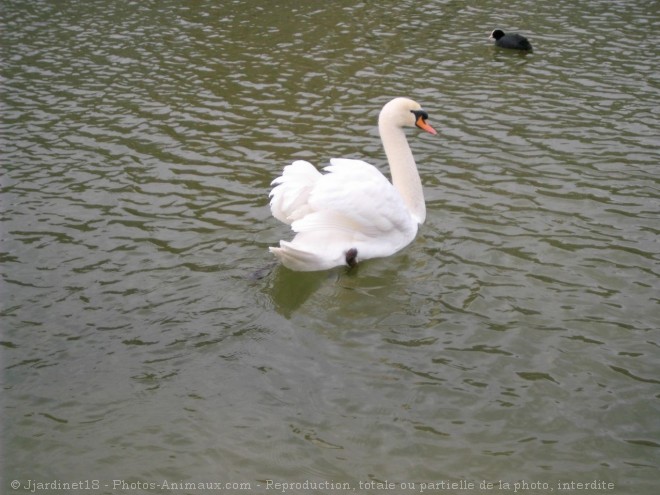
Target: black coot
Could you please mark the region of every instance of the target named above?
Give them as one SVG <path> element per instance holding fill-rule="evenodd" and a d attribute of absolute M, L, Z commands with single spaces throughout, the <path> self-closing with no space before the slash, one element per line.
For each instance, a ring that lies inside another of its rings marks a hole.
<path fill-rule="evenodd" d="M 494 40 L 496 46 L 503 48 L 522 50 L 527 51 L 532 51 L 532 46 L 528 40 L 523 36 L 515 33 L 505 34 L 502 30 L 496 29 L 491 34 L 489 39 Z"/>

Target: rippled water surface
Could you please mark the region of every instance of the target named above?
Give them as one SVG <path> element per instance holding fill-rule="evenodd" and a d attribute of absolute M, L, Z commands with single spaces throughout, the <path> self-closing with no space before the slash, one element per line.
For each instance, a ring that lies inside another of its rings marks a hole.
<path fill-rule="evenodd" d="M 561 482 L 608 482 L 614 488 L 590 493 L 654 494 L 660 481 L 660 241 L 660 36 L 660 10 L 654 1 L 531 2 L 404 1 L 62 2 L 2 0 L 1 200 L 3 493 L 10 492 L 10 482 L 100 480 L 99 493 L 143 493 L 112 481 L 158 483 L 155 493 L 218 493 L 163 488 L 163 481 L 249 483 L 253 492 L 265 492 L 267 482 L 342 481 L 364 494 L 364 482 L 414 483 L 448 481 L 479 482 L 539 482 L 518 493 L 557 493 Z M 291 236 L 287 227 L 269 216 L 268 185 L 291 160 L 306 159 L 322 167 L 332 157 L 361 158 L 387 169 L 376 128 L 377 111 L 392 96 L 408 95 L 422 103 L 439 135 L 408 134 L 424 183 L 428 213 L 417 239 L 401 253 L 348 270 L 300 274 L 273 265 L 267 247 Z M 488 44 L 487 35 L 496 27 L 525 34 L 536 48 L 532 54 L 502 51 Z M 339 493 L 331 489 L 299 488 L 288 493 Z"/>

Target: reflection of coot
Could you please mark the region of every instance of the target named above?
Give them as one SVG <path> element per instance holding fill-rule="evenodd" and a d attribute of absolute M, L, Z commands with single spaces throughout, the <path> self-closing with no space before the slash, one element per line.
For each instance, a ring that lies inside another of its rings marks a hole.
<path fill-rule="evenodd" d="M 523 36 L 516 33 L 505 34 L 502 30 L 497 29 L 492 32 L 489 39 L 493 39 L 497 47 L 521 50 L 528 51 L 532 51 L 532 46 L 528 40 Z"/>

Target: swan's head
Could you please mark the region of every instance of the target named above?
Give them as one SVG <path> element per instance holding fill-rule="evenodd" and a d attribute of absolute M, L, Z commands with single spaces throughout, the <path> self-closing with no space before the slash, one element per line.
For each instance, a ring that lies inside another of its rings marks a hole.
<path fill-rule="evenodd" d="M 392 125 L 400 127 L 408 126 L 412 127 L 415 126 L 423 130 L 432 134 L 438 134 L 427 122 L 428 115 L 417 102 L 407 98 L 400 97 L 392 100 L 386 104 L 380 112 L 379 121 L 379 125 Z"/>

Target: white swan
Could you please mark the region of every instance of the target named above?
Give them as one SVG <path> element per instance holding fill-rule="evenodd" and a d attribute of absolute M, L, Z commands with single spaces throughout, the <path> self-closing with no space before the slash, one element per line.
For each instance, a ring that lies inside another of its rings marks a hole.
<path fill-rule="evenodd" d="M 296 161 L 284 168 L 283 174 L 271 183 L 275 186 L 270 194 L 270 205 L 273 216 L 284 223 L 290 224 L 296 235 L 291 242 L 282 240 L 279 247 L 269 247 L 270 251 L 288 268 L 299 271 L 323 270 L 342 265 L 354 266 L 358 261 L 391 255 L 406 246 L 415 238 L 419 224 L 424 222 L 426 213 L 421 180 L 403 129 L 404 126 L 416 126 L 432 134 L 437 133 L 426 121 L 428 116 L 415 101 L 405 98 L 395 98 L 386 104 L 380 112 L 378 123 L 380 136 L 390 167 L 392 183 L 376 168 L 361 160 L 345 159 L 331 159 L 324 175 L 307 161 Z"/>

